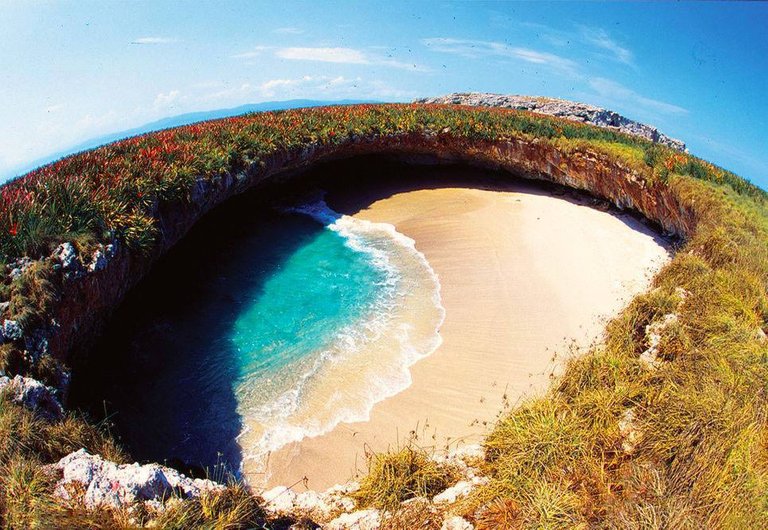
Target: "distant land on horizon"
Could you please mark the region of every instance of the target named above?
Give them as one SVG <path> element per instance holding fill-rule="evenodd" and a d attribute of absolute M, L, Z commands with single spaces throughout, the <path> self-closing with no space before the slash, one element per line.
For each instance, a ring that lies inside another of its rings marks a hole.
<path fill-rule="evenodd" d="M 366 100 L 329 100 L 294 99 L 290 100 L 262 102 L 242 105 L 230 108 L 191 112 L 164 118 L 133 128 L 92 138 L 75 145 L 22 165 L 0 174 L 0 184 L 25 174 L 39 167 L 55 161 L 67 156 L 91 149 L 126 138 L 170 128 L 186 125 L 198 122 L 231 117 L 254 112 L 261 112 L 330 105 L 343 105 L 367 103 L 378 103 L 378 101 Z"/>

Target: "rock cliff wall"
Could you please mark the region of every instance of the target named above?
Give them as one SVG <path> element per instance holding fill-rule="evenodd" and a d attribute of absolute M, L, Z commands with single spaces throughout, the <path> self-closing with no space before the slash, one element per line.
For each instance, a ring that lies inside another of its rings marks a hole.
<path fill-rule="evenodd" d="M 455 93 L 446 96 L 418 99 L 415 103 L 432 104 L 452 104 L 474 106 L 484 106 L 510 108 L 555 116 L 571 120 L 617 130 L 623 133 L 641 137 L 656 143 L 664 145 L 680 151 L 686 151 L 685 142 L 666 136 L 655 127 L 632 120 L 610 110 L 581 103 L 552 98 L 514 95 L 502 95 L 483 93 Z"/>
<path fill-rule="evenodd" d="M 92 256 L 77 256 L 72 248 L 62 246 L 49 258 L 62 276 L 62 293 L 53 311 L 53 318 L 48 326 L 33 331 L 27 339 L 28 354 L 34 357 L 49 353 L 70 365 L 74 355 L 87 349 L 125 295 L 149 270 L 153 263 L 186 234 L 205 213 L 233 196 L 266 182 L 285 180 L 317 163 L 365 155 L 391 155 L 410 162 L 461 163 L 506 171 L 512 176 L 548 181 L 586 191 L 619 207 L 635 210 L 659 224 L 666 232 L 684 237 L 689 235 L 697 224 L 696 212 L 683 207 L 673 188 L 665 185 L 649 185 L 645 178 L 608 156 L 588 149 L 563 154 L 547 141 L 531 140 L 470 141 L 445 131 L 370 137 L 351 137 L 344 143 L 332 145 L 315 144 L 277 154 L 236 174 L 227 174 L 213 179 L 200 177 L 189 201 L 155 206 L 160 231 L 159 240 L 153 251 L 146 255 L 131 252 L 117 241 Z"/>

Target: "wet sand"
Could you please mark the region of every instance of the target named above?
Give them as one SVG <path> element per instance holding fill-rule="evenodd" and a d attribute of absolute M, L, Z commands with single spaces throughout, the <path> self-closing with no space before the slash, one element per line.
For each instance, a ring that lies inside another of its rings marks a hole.
<path fill-rule="evenodd" d="M 630 215 L 610 213 L 591 207 L 588 199 L 561 193 L 553 194 L 521 181 L 500 191 L 461 185 L 451 187 L 437 186 L 414 190 L 380 189 L 363 196 L 348 191 L 329 194 L 328 203 L 337 210 L 370 221 L 392 223 L 398 231 L 412 238 L 439 277 L 446 316 L 440 331 L 443 342 L 435 352 L 411 367 L 412 386 L 397 395 L 375 405 L 367 422 L 343 423 L 327 434 L 293 443 L 272 454 L 265 470 L 247 470 L 255 483 L 266 481 L 267 486 L 296 484 L 318 490 L 355 478 L 366 471 L 366 453 L 394 448 L 412 436 L 423 447 L 445 448 L 480 441 L 502 410 L 544 390 L 570 354 L 599 340 L 607 319 L 619 312 L 634 295 L 646 289 L 653 274 L 669 259 L 668 251 L 656 234 Z"/>

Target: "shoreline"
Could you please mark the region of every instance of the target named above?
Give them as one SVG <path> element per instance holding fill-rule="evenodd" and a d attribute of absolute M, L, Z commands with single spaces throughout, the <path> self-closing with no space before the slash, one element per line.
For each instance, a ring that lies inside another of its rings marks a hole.
<path fill-rule="evenodd" d="M 396 447 L 411 438 L 420 446 L 441 450 L 481 441 L 499 414 L 524 398 L 542 392 L 563 364 L 569 350 L 571 354 L 599 339 L 606 317 L 615 315 L 630 298 L 647 287 L 649 278 L 670 256 L 657 242 L 658 236 L 630 215 L 605 213 L 587 205 L 585 200 L 542 191 L 541 187 L 521 182 L 497 191 L 470 186 L 438 187 L 402 191 L 397 186 L 368 193 L 365 197 L 332 189 L 328 201 L 335 210 L 369 221 L 390 223 L 402 234 L 413 239 L 441 280 L 446 317 L 440 332 L 443 342 L 434 352 L 410 367 L 412 384 L 406 389 L 374 406 L 367 422 L 342 423 L 326 434 L 292 443 L 271 454 L 266 471 L 266 487 L 302 483 L 305 476 L 308 487 L 317 491 L 354 478 L 365 471 L 365 454 Z M 562 271 L 556 265 L 566 259 L 570 262 Z"/>
<path fill-rule="evenodd" d="M 248 410 L 253 404 L 246 402 L 240 404 L 245 428 L 238 439 L 245 455 L 243 466 L 252 469 L 264 464 L 266 456 L 286 445 L 330 432 L 340 423 L 366 422 L 374 406 L 411 386 L 410 367 L 436 350 L 442 341 L 438 331 L 445 317 L 445 311 L 441 303 L 439 280 L 423 254 L 417 250 L 413 240 L 395 230 L 391 224 L 373 222 L 339 214 L 320 199 L 302 206 L 289 208 L 288 212 L 309 216 L 329 231 L 337 234 L 348 249 L 366 256 L 371 264 L 384 277 L 376 283 L 378 292 L 367 311 L 335 330 L 332 341 L 318 350 L 319 358 L 300 379 L 299 386 L 294 386 L 287 392 L 273 397 L 265 414 L 249 415 Z M 242 387 L 260 388 L 258 379 Z M 290 395 L 292 399 L 286 403 L 285 396 Z"/>

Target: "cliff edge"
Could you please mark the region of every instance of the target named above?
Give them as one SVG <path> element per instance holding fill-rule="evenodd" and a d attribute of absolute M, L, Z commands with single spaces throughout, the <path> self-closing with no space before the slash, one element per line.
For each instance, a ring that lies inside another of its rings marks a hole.
<path fill-rule="evenodd" d="M 620 132 L 644 138 L 680 151 L 687 152 L 686 144 L 679 140 L 666 136 L 653 126 L 641 123 L 625 117 L 613 111 L 577 102 L 547 97 L 512 95 L 504 95 L 485 93 L 453 93 L 445 96 L 417 99 L 414 103 L 429 104 L 449 104 L 475 106 L 484 106 L 510 108 L 555 116 L 574 121 L 591 124 L 599 127 L 610 128 Z"/>

